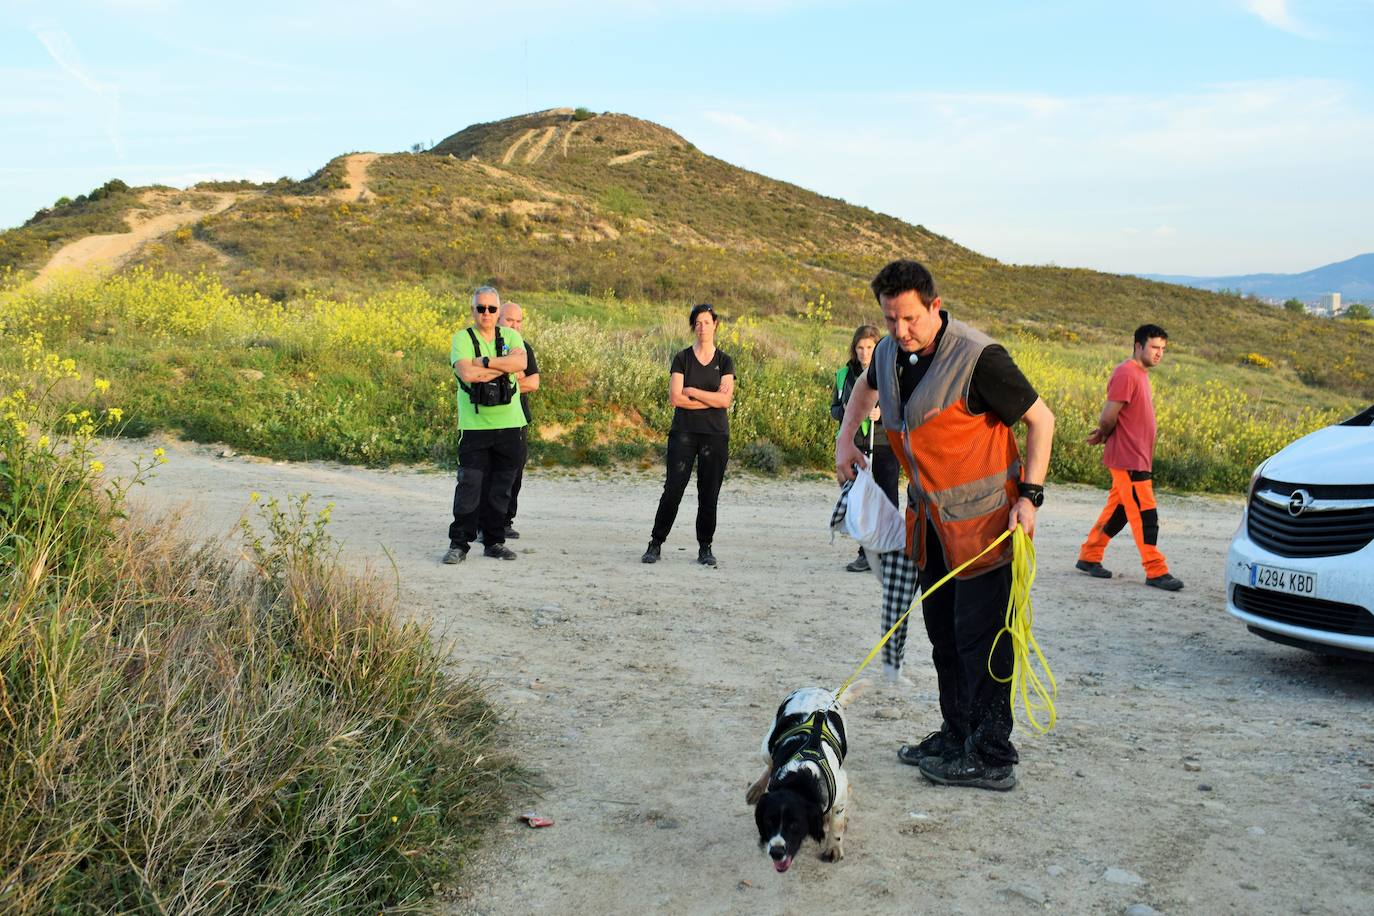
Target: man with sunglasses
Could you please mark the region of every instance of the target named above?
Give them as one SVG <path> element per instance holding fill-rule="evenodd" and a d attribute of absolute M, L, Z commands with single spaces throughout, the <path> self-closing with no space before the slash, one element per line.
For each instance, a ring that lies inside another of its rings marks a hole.
<path fill-rule="evenodd" d="M 480 527 L 483 536 L 484 556 L 504 560 L 516 560 L 516 554 L 505 546 L 505 521 L 512 486 L 523 462 L 525 416 L 517 396 L 498 404 L 479 404 L 475 387 L 510 375 L 510 393 L 518 389 L 514 376 L 527 370 L 527 356 L 522 336 L 513 328 L 497 328 L 501 302 L 495 287 L 482 286 L 473 293 L 473 325 L 453 334 L 449 359 L 460 383 L 458 394 L 459 437 L 457 481 L 454 494 L 453 521 L 449 530 L 449 548 L 442 559 L 445 564 L 463 563 Z M 484 481 L 491 483 L 484 495 Z"/>

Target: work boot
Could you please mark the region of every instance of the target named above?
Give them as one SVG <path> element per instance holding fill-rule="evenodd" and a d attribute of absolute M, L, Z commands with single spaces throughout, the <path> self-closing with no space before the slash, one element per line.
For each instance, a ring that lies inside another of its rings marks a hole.
<path fill-rule="evenodd" d="M 957 755 L 946 757 L 926 757 L 917 764 L 923 776 L 938 784 L 959 787 L 973 787 L 999 791 L 1011 790 L 1016 784 L 1013 765 L 991 765 L 985 762 L 977 751 L 970 748 Z"/>
<path fill-rule="evenodd" d="M 943 727 L 941 730 L 931 733 L 919 743 L 902 745 L 897 752 L 899 761 L 908 765 L 919 766 L 924 759 L 934 757 L 948 757 L 955 756 L 962 752 L 963 742 L 955 740 Z"/>
<path fill-rule="evenodd" d="M 846 565 L 845 570 L 852 572 L 865 572 L 870 570 L 870 565 L 864 553 L 860 551 L 857 557 L 852 561 Z"/>
<path fill-rule="evenodd" d="M 1168 573 L 1146 579 L 1146 585 L 1169 591 L 1177 591 L 1183 588 L 1183 582 Z"/>
<path fill-rule="evenodd" d="M 504 533 L 504 537 L 508 540 L 520 538 L 520 534 L 512 527 L 509 524 L 505 526 Z"/>
<path fill-rule="evenodd" d="M 718 564 L 712 552 L 710 544 L 702 544 L 699 548 L 698 560 L 696 561 L 701 565 L 710 567 L 714 567 Z"/>
<path fill-rule="evenodd" d="M 449 548 L 444 555 L 441 562 L 448 565 L 453 565 L 461 563 L 465 560 L 469 550 L 468 546 L 451 543 Z"/>
<path fill-rule="evenodd" d="M 647 564 L 656 563 L 661 557 L 661 550 L 662 542 L 651 540 L 641 558 L 641 562 Z"/>
<path fill-rule="evenodd" d="M 484 547 L 483 556 L 490 558 L 505 560 L 513 560 L 517 559 L 517 555 L 503 544 L 491 544 Z"/>
<path fill-rule="evenodd" d="M 1075 564 L 1076 568 L 1087 573 L 1092 577 L 1105 579 L 1112 578 L 1113 575 L 1111 571 L 1104 568 L 1100 562 L 1091 562 L 1080 559 Z"/>

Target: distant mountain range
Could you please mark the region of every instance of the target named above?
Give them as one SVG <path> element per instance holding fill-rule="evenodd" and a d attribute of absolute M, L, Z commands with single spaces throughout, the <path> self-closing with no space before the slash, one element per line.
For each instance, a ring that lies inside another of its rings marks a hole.
<path fill-rule="evenodd" d="M 1313 299 L 1327 293 L 1340 292 L 1343 302 L 1374 302 L 1374 253 L 1369 253 L 1297 274 L 1274 274 L 1270 273 L 1215 277 L 1148 274 L 1138 275 L 1147 279 L 1212 291 L 1233 290 L 1266 298 L 1281 299 Z"/>

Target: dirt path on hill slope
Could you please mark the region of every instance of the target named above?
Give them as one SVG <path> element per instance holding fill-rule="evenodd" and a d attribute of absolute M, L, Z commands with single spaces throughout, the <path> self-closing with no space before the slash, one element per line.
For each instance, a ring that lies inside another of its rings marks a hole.
<path fill-rule="evenodd" d="M 455 638 L 460 663 L 489 677 L 495 700 L 508 709 L 517 752 L 549 783 L 544 795 L 516 803 L 556 819 L 550 830 L 503 823 L 465 870 L 463 891 L 447 903 L 451 913 L 1119 913 L 1138 903 L 1164 913 L 1366 913 L 1374 889 L 1374 665 L 1330 662 L 1258 639 L 1223 612 L 1222 564 L 1241 507 L 1235 500 L 1161 496 L 1162 545 L 1187 587 L 1174 595 L 1147 589 L 1128 538 L 1106 556 L 1119 577 L 1098 581 L 1071 570 L 1077 545 L 1101 507 L 1103 491 L 1054 486 L 1041 516 L 1035 631 L 1060 683 L 1058 731 L 1044 738 L 1019 730 L 1019 787 L 1007 794 L 934 787 L 894 758 L 896 747 L 938 726 L 928 648 L 919 623 L 909 639 L 910 692 L 874 686 L 850 704 L 851 772 L 857 803 L 842 863 L 822 864 L 809 844 L 789 874 L 776 875 L 758 848 L 744 790 L 757 774 L 756 748 L 780 698 L 798 685 L 838 686 L 878 636 L 877 591 L 871 577 L 843 572 L 853 548 L 823 531 L 836 489 L 828 482 L 729 477 L 722 495 L 715 571 L 693 563 L 690 494 L 658 566 L 639 563 L 662 481 L 657 474 L 531 472 L 522 491 L 517 563 L 473 557 L 460 566 L 441 566 L 453 484 L 448 474 L 222 458 L 210 447 L 167 443 L 170 461 L 136 498 L 157 506 L 188 504 L 207 534 L 227 531 L 254 491 L 281 496 L 304 492 L 335 506 L 331 528 L 349 560 L 399 572 L 404 607 Z M 112 444 L 111 472 L 129 455 L 158 442 Z"/>
<path fill-rule="evenodd" d="M 346 188 L 333 190 L 330 195 L 336 199 L 351 202 L 367 200 L 374 196 L 367 184 L 367 169 L 377 159 L 379 154 L 371 153 L 351 154 L 345 158 L 345 179 L 348 185 Z"/>
<path fill-rule="evenodd" d="M 132 231 L 127 233 L 91 235 L 69 243 L 58 250 L 34 278 L 34 285 L 47 285 L 56 275 L 66 272 L 87 271 L 112 272 L 127 262 L 144 243 L 192 224 L 206 216 L 222 212 L 235 204 L 243 195 L 225 192 L 213 194 L 217 202 L 210 209 L 196 208 L 185 205 L 169 212 L 149 216 L 140 210 L 133 210 L 124 218 Z"/>

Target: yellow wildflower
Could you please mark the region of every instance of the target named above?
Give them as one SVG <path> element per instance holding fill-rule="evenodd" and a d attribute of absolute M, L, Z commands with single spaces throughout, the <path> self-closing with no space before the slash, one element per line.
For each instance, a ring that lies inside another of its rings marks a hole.
<path fill-rule="evenodd" d="M 98 474 L 103 472 L 104 468 L 103 463 L 97 460 L 92 460 L 89 465 L 91 471 Z"/>
<path fill-rule="evenodd" d="M 48 447 L 50 443 L 50 439 L 47 435 L 43 435 L 37 440 L 37 445 L 40 449 L 44 449 Z"/>
<path fill-rule="evenodd" d="M 108 380 L 98 378 L 94 380 L 94 387 L 96 391 L 103 392 L 107 391 L 111 385 Z"/>
<path fill-rule="evenodd" d="M 107 409 L 107 413 L 110 419 L 116 422 L 122 421 L 122 409 L 117 407 L 111 407 Z"/>

